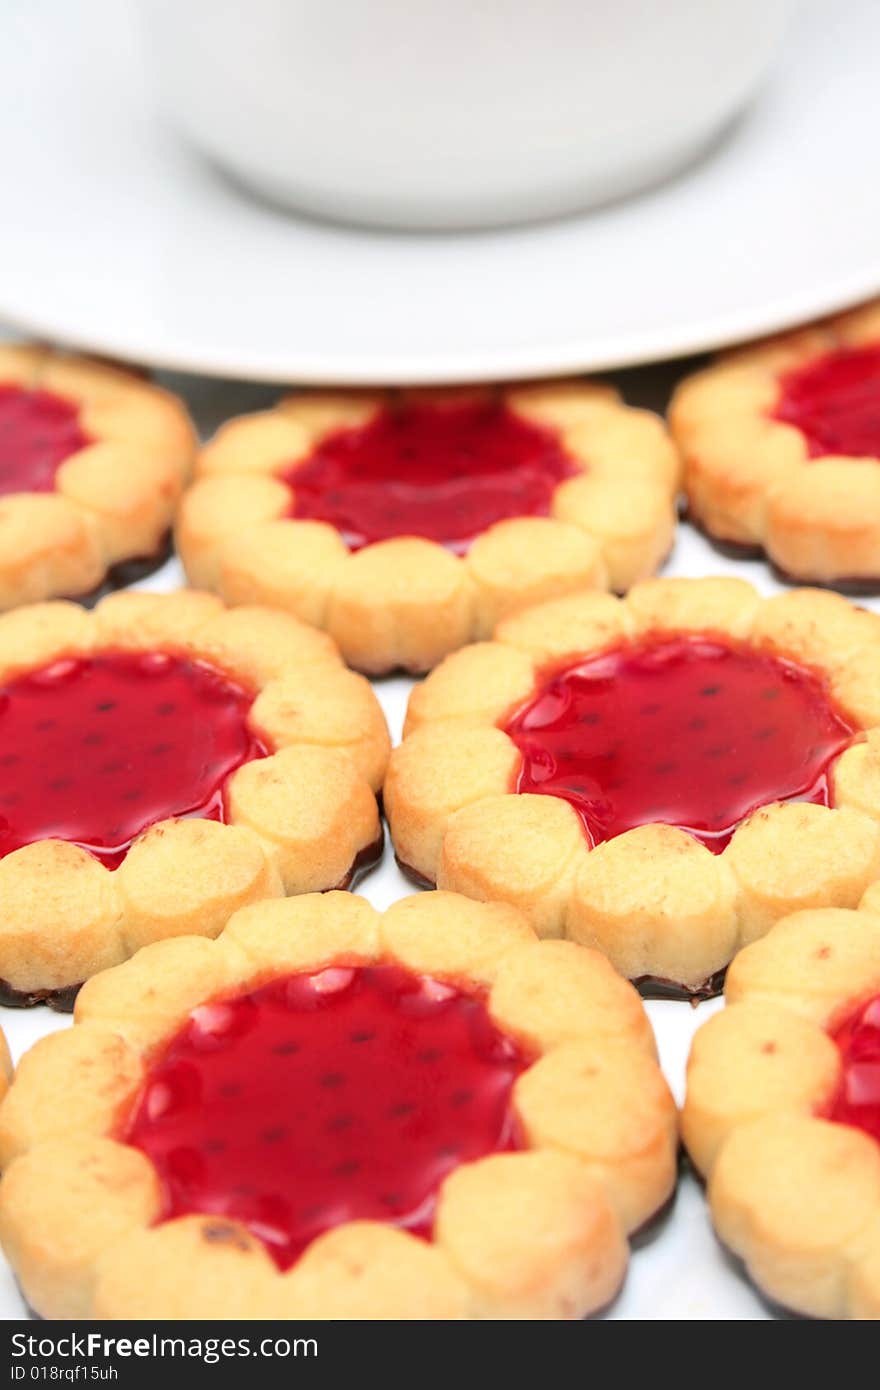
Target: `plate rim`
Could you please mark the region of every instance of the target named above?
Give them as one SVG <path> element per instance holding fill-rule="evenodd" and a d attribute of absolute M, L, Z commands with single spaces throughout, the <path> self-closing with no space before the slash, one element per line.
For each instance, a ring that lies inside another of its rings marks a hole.
<path fill-rule="evenodd" d="M 96 340 L 47 314 L 33 314 L 10 305 L 0 297 L 0 321 L 25 339 L 44 339 L 87 354 L 112 357 L 136 365 L 148 364 L 154 370 L 206 377 L 278 384 L 379 386 L 391 383 L 403 386 L 440 385 L 603 373 L 719 351 L 793 328 L 809 321 L 845 311 L 880 295 L 880 270 L 849 275 L 830 287 L 768 310 L 764 315 L 728 315 L 713 326 L 671 335 L 661 343 L 654 333 L 641 339 L 631 336 L 601 355 L 584 353 L 583 349 L 533 348 L 496 355 L 490 366 L 483 353 L 476 362 L 465 353 L 439 355 L 433 363 L 423 357 L 416 368 L 404 358 L 358 359 L 335 358 L 331 364 L 313 355 L 305 359 L 292 355 L 290 367 L 283 370 L 269 362 L 236 358 L 221 353 L 214 357 L 150 345 L 149 338 L 125 341 L 109 331 Z"/>

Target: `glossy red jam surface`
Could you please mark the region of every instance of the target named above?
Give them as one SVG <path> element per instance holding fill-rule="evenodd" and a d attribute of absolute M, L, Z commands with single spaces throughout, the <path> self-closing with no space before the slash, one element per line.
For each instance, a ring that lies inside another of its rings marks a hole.
<path fill-rule="evenodd" d="M 842 1075 L 840 1086 L 829 1115 L 832 1120 L 861 1129 L 880 1142 L 880 995 L 875 995 L 850 1016 L 832 1035 L 841 1055 Z"/>
<path fill-rule="evenodd" d="M 42 838 L 58 838 L 83 845 L 112 868 L 120 862 L 132 840 L 152 823 L 171 816 L 194 815 L 212 819 L 223 819 L 223 782 L 237 766 L 268 751 L 247 729 L 246 718 L 254 696 L 216 670 L 196 662 L 158 653 L 112 654 L 61 660 L 0 687 L 0 855 Z"/>
<path fill-rule="evenodd" d="M 806 439 L 812 457 L 830 454 L 880 458 L 880 344 L 832 353 L 783 375 L 780 384 L 780 398 L 774 411 L 775 418 L 798 427 Z"/>
<path fill-rule="evenodd" d="M 493 400 L 453 404 L 417 403 L 382 411 L 365 425 L 337 432 L 325 439 L 308 459 L 292 468 L 285 477 L 294 490 L 293 516 L 331 522 L 353 549 L 402 534 L 426 538 L 462 552 L 484 530 L 502 519 L 548 514 L 557 484 L 579 471 L 562 449 L 554 432 L 523 419 Z"/>
<path fill-rule="evenodd" d="M 86 446 L 90 441 L 80 428 L 77 408 L 66 400 L 41 390 L 28 390 L 15 386 L 0 384 L 0 495 L 22 492 L 40 492 L 54 490 L 56 470 L 66 458 Z"/>
<path fill-rule="evenodd" d="M 264 1241 L 278 1264 L 285 1269 L 314 1237 L 341 1223 L 359 1218 L 385 1221 L 422 1235 L 429 1233 L 437 1189 L 445 1176 L 462 1163 L 517 1145 L 509 1092 L 526 1061 L 490 1021 L 482 999 L 392 965 L 333 968 L 311 975 L 292 975 L 237 997 L 199 1007 L 151 1069 L 125 1138 L 148 1155 L 160 1174 L 165 1194 L 165 1218 L 195 1212 L 236 1217 Z"/>
<path fill-rule="evenodd" d="M 524 755 L 517 791 L 558 795 L 574 804 L 594 844 L 636 826 L 659 821 L 686 829 L 714 851 L 723 849 L 737 825 L 756 808 L 776 800 L 802 800 L 828 804 L 828 765 L 850 740 L 852 729 L 832 704 L 820 676 L 777 657 L 703 635 L 648 639 L 596 655 L 549 676 L 505 728 Z"/>

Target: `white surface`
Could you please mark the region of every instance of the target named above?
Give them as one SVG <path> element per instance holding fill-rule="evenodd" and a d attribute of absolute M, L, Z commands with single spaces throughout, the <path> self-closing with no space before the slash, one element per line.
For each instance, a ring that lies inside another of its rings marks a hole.
<path fill-rule="evenodd" d="M 794 0 L 614 0 L 517 0 L 517 4 L 476 4 L 469 0 L 269 0 L 138 0 L 148 38 L 143 59 L 157 74 L 166 109 L 196 145 L 250 186 L 294 209 L 379 226 L 433 229 L 496 226 L 583 209 L 644 187 L 681 167 L 738 113 L 766 73 Z"/>
<path fill-rule="evenodd" d="M 778 327 L 880 291 L 880 180 L 875 176 L 880 102 L 875 56 L 880 49 L 880 7 L 875 0 L 807 0 L 771 82 L 748 114 L 709 155 L 681 177 L 637 199 L 589 215 L 521 231 L 425 236 L 358 232 L 287 217 L 244 196 L 184 147 L 154 114 L 132 38 L 130 0 L 32 0 L 0 7 L 0 146 L 7 210 L 0 222 L 0 314 L 24 327 L 78 345 L 184 369 L 265 379 L 335 382 L 452 380 L 604 367 L 691 351 Z"/>
<path fill-rule="evenodd" d="M 634 1253 L 624 1291 L 608 1314 L 611 1319 L 737 1320 L 766 1319 L 774 1315 L 714 1241 L 700 1187 L 689 1174 L 682 1179 L 673 1211 Z M 663 1067 L 678 1100 L 682 1100 L 685 1062 L 694 1030 L 722 1004 L 717 1000 L 695 1007 L 680 1001 L 649 1001 L 647 1007 L 657 1036 Z M 750 579 L 765 594 L 784 591 L 762 562 L 733 562 L 717 554 L 702 536 L 683 524 L 665 573 L 669 575 L 736 574 Z M 258 408 L 271 398 L 271 393 L 250 385 L 174 380 L 172 384 L 185 393 L 204 433 L 211 432 L 221 419 L 234 412 Z M 13 1010 L 0 1008 L 0 1019 L 15 1059 L 42 1034 L 69 1026 L 70 1019 L 45 1009 Z M 358 890 L 380 909 L 414 890 L 400 873 L 387 842 L 382 864 L 360 883 Z M 653 406 L 661 403 L 674 370 L 669 367 L 629 375 L 624 387 L 632 403 Z M 411 679 L 395 678 L 375 683 L 395 740 L 399 740 Z M 25 1317 L 25 1309 L 10 1272 L 0 1254 L 0 1319 Z M 156 575 L 136 588 L 170 590 L 183 581 L 177 560 L 172 560 Z M 880 612 L 880 598 L 860 601 Z"/>

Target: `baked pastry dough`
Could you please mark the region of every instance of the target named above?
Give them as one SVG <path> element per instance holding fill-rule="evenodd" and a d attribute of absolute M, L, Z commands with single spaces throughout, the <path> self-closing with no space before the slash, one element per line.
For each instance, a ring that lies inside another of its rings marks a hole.
<path fill-rule="evenodd" d="M 653 1034 L 639 998 L 598 953 L 563 942 L 539 943 L 517 910 L 440 893 L 403 899 L 381 914 L 358 896 L 333 893 L 255 904 L 238 911 L 215 942 L 189 937 L 155 944 L 91 980 L 78 996 L 75 1027 L 41 1040 L 25 1055 L 0 1113 L 0 1239 L 28 1300 L 40 1314 L 60 1318 L 576 1318 L 604 1306 L 618 1290 L 627 1264 L 627 1238 L 667 1202 L 676 1180 L 676 1109 L 656 1061 Z"/>
<path fill-rule="evenodd" d="M 650 985 L 671 982 L 689 992 L 712 993 L 734 952 L 797 907 L 854 906 L 880 869 L 880 619 L 825 591 L 800 590 L 764 601 L 741 579 L 647 580 L 625 598 L 585 593 L 551 601 L 503 620 L 493 638 L 449 657 L 411 694 L 403 743 L 392 753 L 383 796 L 398 860 L 425 881 L 480 899 L 509 901 L 523 910 L 541 936 L 563 936 L 604 951 L 622 974 Z"/>
<path fill-rule="evenodd" d="M 374 675 L 398 668 L 423 673 L 454 649 L 490 633 L 500 617 L 527 604 L 582 588 L 624 589 L 654 572 L 672 546 L 679 475 L 678 457 L 658 417 L 626 407 L 611 388 L 585 383 L 554 383 L 520 388 L 349 395 L 305 394 L 284 398 L 275 409 L 234 419 L 200 452 L 196 483 L 182 502 L 176 539 L 191 584 L 217 590 L 228 603 L 270 603 L 330 632 L 350 665 Z"/>
<path fill-rule="evenodd" d="M 818 324 L 726 355 L 679 385 L 670 407 L 670 424 L 683 455 L 690 516 L 716 540 L 736 546 L 763 549 L 786 577 L 874 592 L 880 581 L 880 301 Z"/>
<path fill-rule="evenodd" d="M 742 950 L 729 967 L 726 990 L 728 1006 L 696 1032 L 689 1063 L 682 1133 L 694 1164 L 708 1178 L 708 1195 L 716 1231 L 768 1296 L 798 1313 L 831 1318 L 880 1318 L 880 893 L 876 884 L 867 890 L 858 911 L 828 908 L 796 912 L 777 923 L 765 937 Z"/>
<path fill-rule="evenodd" d="M 5 1097 L 13 1076 L 13 1066 L 5 1036 L 0 1029 L 0 1102 Z"/>
<path fill-rule="evenodd" d="M 289 616 L 255 607 L 228 611 L 214 595 L 185 591 L 174 594 L 119 593 L 106 598 L 91 612 L 63 601 L 29 606 L 0 617 L 0 764 L 4 768 L 0 833 L 0 979 L 5 1003 L 51 1002 L 66 1008 L 80 982 L 158 938 L 193 933 L 215 937 L 236 909 L 257 899 L 345 886 L 357 864 L 378 854 L 382 840 L 376 800 L 390 746 L 384 718 L 368 682 L 345 668 L 329 638 Z"/>
<path fill-rule="evenodd" d="M 185 407 L 176 397 L 132 373 L 111 365 L 34 346 L 0 345 L 0 610 L 47 598 L 82 596 L 95 590 L 115 570 L 128 579 L 132 561 L 160 562 L 176 506 L 190 472 L 197 441 Z"/>

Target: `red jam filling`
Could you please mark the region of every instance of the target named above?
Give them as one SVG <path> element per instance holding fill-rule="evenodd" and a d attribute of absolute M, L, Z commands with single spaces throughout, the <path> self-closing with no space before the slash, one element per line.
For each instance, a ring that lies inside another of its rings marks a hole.
<path fill-rule="evenodd" d="M 811 456 L 837 454 L 858 457 L 880 458 L 880 344 L 834 352 L 784 374 L 780 381 L 780 398 L 773 413 L 777 419 L 797 427 L 805 437 Z"/>
<path fill-rule="evenodd" d="M 862 1130 L 880 1142 L 880 995 L 875 995 L 850 1016 L 832 1035 L 841 1055 L 842 1069 L 841 1083 L 829 1114 L 830 1119 Z"/>
<path fill-rule="evenodd" d="M 504 727 L 523 756 L 516 791 L 562 796 L 577 809 L 592 843 L 607 840 L 637 825 L 660 822 L 684 828 L 717 853 L 743 819 L 768 802 L 795 800 L 829 804 L 828 766 L 849 742 L 853 729 L 831 703 L 821 677 L 777 656 L 707 636 L 687 636 L 650 638 L 596 655 L 551 675 Z"/>
<path fill-rule="evenodd" d="M 91 442 L 79 427 L 77 408 L 68 401 L 42 390 L 27 390 L 16 386 L 0 385 L 0 495 L 22 492 L 42 492 L 54 490 L 56 470 L 64 460 Z"/>
<path fill-rule="evenodd" d="M 198 662 L 155 652 L 143 654 L 114 653 L 65 659 L 16 679 L 0 689 L 0 856 L 43 838 L 57 838 L 82 845 L 112 868 L 120 862 L 133 839 L 155 822 L 174 815 L 224 819 L 223 786 L 228 775 L 243 763 L 269 751 L 250 733 L 246 720 L 254 696 L 215 669 Z"/>
<path fill-rule="evenodd" d="M 284 477 L 294 491 L 292 514 L 299 518 L 320 520 L 333 524 L 353 550 L 395 536 L 421 536 L 462 552 L 483 531 L 502 519 L 548 514 L 556 485 L 579 471 L 560 446 L 555 432 L 527 421 L 495 400 L 450 404 L 416 403 L 382 411 L 364 425 L 339 431 L 324 439 L 309 458 L 291 468 Z"/>
<path fill-rule="evenodd" d="M 290 975 L 244 995 L 198 1007 L 152 1067 L 125 1138 L 149 1157 L 160 1175 L 165 1197 L 164 1219 L 195 1212 L 236 1218 L 261 1238 L 280 1267 L 287 1268 L 310 1241 L 329 1228 L 358 1218 L 385 1221 L 420 1235 L 429 1235 L 437 1189 L 447 1174 L 463 1163 L 518 1146 L 509 1092 L 526 1061 L 491 1022 L 481 997 L 388 964 L 374 967 L 331 967 L 312 975 Z"/>

